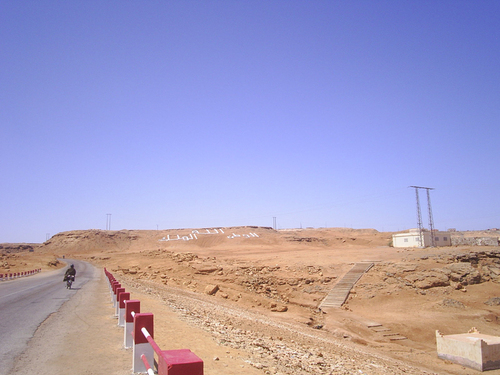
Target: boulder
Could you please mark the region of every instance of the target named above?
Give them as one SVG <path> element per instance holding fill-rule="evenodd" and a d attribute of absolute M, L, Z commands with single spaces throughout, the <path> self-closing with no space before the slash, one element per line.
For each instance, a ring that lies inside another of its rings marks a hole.
<path fill-rule="evenodd" d="M 207 285 L 205 288 L 205 293 L 209 295 L 215 295 L 219 289 L 219 286 L 217 285 Z"/>
<path fill-rule="evenodd" d="M 278 304 L 276 303 L 271 303 L 270 307 L 271 311 L 276 312 L 286 312 L 288 310 L 287 306 Z"/>
<path fill-rule="evenodd" d="M 494 265 L 485 265 L 481 267 L 482 280 L 487 281 L 490 279 L 494 281 L 498 282 L 500 277 L 500 268 Z"/>
<path fill-rule="evenodd" d="M 462 284 L 462 285 L 466 285 L 477 284 L 481 282 L 481 275 L 479 271 L 468 262 L 463 262 L 459 263 L 454 263 L 446 266 L 445 269 L 450 270 L 450 280 L 454 282 L 458 282 Z"/>
<path fill-rule="evenodd" d="M 432 270 L 420 272 L 406 276 L 405 280 L 411 283 L 415 287 L 421 289 L 427 289 L 436 287 L 440 287 L 449 286 L 450 282 L 448 277 L 446 273 L 438 269 Z"/>

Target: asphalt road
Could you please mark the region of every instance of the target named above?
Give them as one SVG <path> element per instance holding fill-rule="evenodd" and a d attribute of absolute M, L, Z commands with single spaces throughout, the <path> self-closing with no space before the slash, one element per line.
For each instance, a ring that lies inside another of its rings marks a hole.
<path fill-rule="evenodd" d="M 73 263 L 77 271 L 76 279 L 72 289 L 66 289 L 66 283 L 62 281 L 64 273 L 67 267 L 56 271 L 42 273 L 23 278 L 0 282 L 0 375 L 8 375 L 14 364 L 15 358 L 21 354 L 39 326 L 49 315 L 57 311 L 67 301 L 75 295 L 84 284 L 94 277 L 94 267 L 88 263 L 81 261 L 65 259 L 68 264 Z"/>

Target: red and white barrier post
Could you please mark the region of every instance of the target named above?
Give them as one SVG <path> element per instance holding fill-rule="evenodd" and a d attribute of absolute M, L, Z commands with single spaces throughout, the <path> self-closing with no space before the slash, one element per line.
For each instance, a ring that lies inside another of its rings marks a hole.
<path fill-rule="evenodd" d="M 144 355 L 148 363 L 154 363 L 154 350 L 142 330 L 144 327 L 152 338 L 154 337 L 153 324 L 153 313 L 138 313 L 134 315 L 134 327 L 133 336 L 134 340 L 133 349 L 133 372 L 148 372 L 141 358 L 142 355 Z"/>
<path fill-rule="evenodd" d="M 125 313 L 124 336 L 124 348 L 131 348 L 133 345 L 134 318 L 133 315 L 134 314 L 140 313 L 140 300 L 124 300 L 125 308 Z"/>
<path fill-rule="evenodd" d="M 115 307 L 115 317 L 118 317 L 119 315 L 119 298 L 120 293 L 124 293 L 125 292 L 125 288 L 121 287 L 117 288 L 116 287 L 115 296 L 116 300 Z"/>
<path fill-rule="evenodd" d="M 113 302 L 113 297 L 114 291 L 116 284 L 119 284 L 119 282 L 115 280 L 116 281 L 112 281 L 111 284 L 111 299 Z"/>
<path fill-rule="evenodd" d="M 113 284 L 112 297 L 113 307 L 116 308 L 116 289 L 121 287 L 121 284 L 117 282 L 114 282 Z"/>
<path fill-rule="evenodd" d="M 119 306 L 118 313 L 118 326 L 124 327 L 125 317 L 125 302 L 126 300 L 130 300 L 130 293 L 126 292 L 123 292 L 118 294 L 118 308 Z"/>
<path fill-rule="evenodd" d="M 161 351 L 161 353 L 158 357 L 158 375 L 204 375 L 204 369 L 203 360 L 188 349 L 180 349 L 178 350 L 171 350 Z"/>
<path fill-rule="evenodd" d="M 112 288 L 112 285 L 116 280 L 112 274 L 105 269 L 104 270 L 106 277 L 107 275 L 108 281 L 108 286 L 111 292 Z"/>

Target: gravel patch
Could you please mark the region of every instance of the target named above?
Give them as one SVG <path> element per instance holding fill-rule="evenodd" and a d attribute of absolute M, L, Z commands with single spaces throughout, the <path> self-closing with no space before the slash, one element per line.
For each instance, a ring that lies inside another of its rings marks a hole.
<path fill-rule="evenodd" d="M 330 333 L 302 325 L 283 322 L 255 312 L 240 308 L 236 305 L 207 296 L 146 281 L 139 281 L 126 277 L 127 281 L 135 287 L 162 300 L 170 308 L 178 313 L 180 318 L 194 326 L 209 332 L 218 343 L 250 353 L 249 365 L 262 370 L 264 374 L 282 375 L 335 374 L 371 374 L 376 375 L 397 374 L 434 374 L 434 372 L 411 366 L 395 359 L 385 357 Z"/>

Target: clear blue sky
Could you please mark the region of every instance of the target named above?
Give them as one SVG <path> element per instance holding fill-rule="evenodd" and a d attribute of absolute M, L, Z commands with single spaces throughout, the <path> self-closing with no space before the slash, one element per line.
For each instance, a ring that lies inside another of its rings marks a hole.
<path fill-rule="evenodd" d="M 88 1 L 4 1 L 0 2 L 0 242 L 44 242 L 48 234 L 77 229 L 106 229 L 107 214 L 111 213 L 111 229 L 163 229 L 251 225 L 272 226 L 275 216 L 278 228 L 341 226 L 391 231 L 417 226 L 415 194 L 410 185 L 436 188 L 430 193 L 435 225 L 439 229 L 456 228 L 460 230 L 500 227 L 500 42 L 500 1 Z M 421 192 L 422 215 L 427 226 L 427 200 Z"/>

